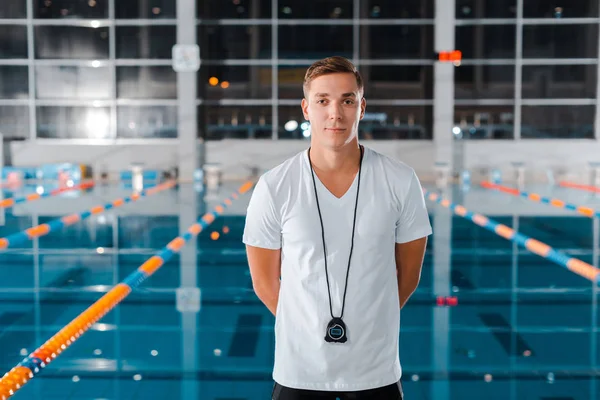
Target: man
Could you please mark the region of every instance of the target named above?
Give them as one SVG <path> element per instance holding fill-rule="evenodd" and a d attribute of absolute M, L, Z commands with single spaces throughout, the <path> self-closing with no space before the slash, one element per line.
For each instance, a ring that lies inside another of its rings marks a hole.
<path fill-rule="evenodd" d="M 262 175 L 256 185 L 249 204 L 243 237 L 255 294 L 275 316 L 275 352 L 273 400 L 325 399 L 402 400 L 401 373 L 398 350 L 400 310 L 418 285 L 428 235 L 432 233 L 420 183 L 413 168 L 358 144 L 358 123 L 364 116 L 366 106 L 362 78 L 352 63 L 342 57 L 332 57 L 317 62 L 308 69 L 305 77 L 302 110 L 311 127 L 310 147 Z"/>

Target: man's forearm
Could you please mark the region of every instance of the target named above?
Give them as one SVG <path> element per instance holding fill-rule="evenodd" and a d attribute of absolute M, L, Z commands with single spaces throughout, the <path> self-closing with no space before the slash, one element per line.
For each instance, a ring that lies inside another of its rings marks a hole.
<path fill-rule="evenodd" d="M 280 287 L 280 282 L 278 279 L 277 282 L 272 284 L 267 287 L 269 288 L 263 288 L 259 290 L 255 290 L 256 295 L 261 301 L 269 310 L 276 317 L 276 313 L 278 302 Z"/>
<path fill-rule="evenodd" d="M 418 285 L 419 281 L 418 276 L 416 279 L 408 276 L 403 279 L 399 270 L 397 276 L 398 282 L 399 300 L 400 304 L 400 308 L 402 308 L 416 289 Z"/>

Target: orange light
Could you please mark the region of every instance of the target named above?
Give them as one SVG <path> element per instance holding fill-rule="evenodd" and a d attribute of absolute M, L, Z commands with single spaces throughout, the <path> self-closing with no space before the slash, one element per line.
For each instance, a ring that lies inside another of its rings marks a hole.
<path fill-rule="evenodd" d="M 218 78 L 214 77 L 210 77 L 212 78 L 209 78 L 209 83 L 211 86 L 215 86 L 218 85 L 219 81 Z"/>
<path fill-rule="evenodd" d="M 217 240 L 220 236 L 219 232 L 213 231 L 210 236 L 212 240 Z"/>
<path fill-rule="evenodd" d="M 454 62 L 452 63 L 460 62 L 462 59 L 462 52 L 459 50 L 456 50 L 452 51 L 446 51 L 440 52 L 438 56 L 438 60 L 442 62 Z"/>
<path fill-rule="evenodd" d="M 223 233 L 228 234 L 230 230 L 229 231 L 229 227 L 225 226 L 223 228 Z"/>
<path fill-rule="evenodd" d="M 229 83 L 228 81 L 224 81 L 221 83 L 221 87 L 224 89 L 227 89 L 229 87 Z"/>

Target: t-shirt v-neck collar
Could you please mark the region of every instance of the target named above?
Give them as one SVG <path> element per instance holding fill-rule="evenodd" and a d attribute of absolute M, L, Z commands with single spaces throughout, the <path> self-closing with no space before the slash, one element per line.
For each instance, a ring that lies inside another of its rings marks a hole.
<path fill-rule="evenodd" d="M 363 156 L 361 168 L 356 174 L 351 184 L 344 194 L 340 197 L 335 196 L 323 183 L 315 172 L 314 177 L 319 194 L 324 193 L 330 201 L 336 202 L 338 203 L 348 201 L 346 200 L 350 198 L 354 198 L 356 193 L 358 182 L 359 172 L 364 175 L 366 164 L 367 153 L 367 149 L 363 145 Z M 308 170 L 309 176 L 312 181 L 312 172 L 313 174 L 308 156 L 308 148 L 305 153 L 305 165 Z"/>

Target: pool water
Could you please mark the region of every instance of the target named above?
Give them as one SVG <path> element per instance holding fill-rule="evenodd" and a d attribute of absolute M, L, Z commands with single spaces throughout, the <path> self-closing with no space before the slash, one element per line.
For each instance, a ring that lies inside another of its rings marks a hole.
<path fill-rule="evenodd" d="M 438 204 L 427 201 L 434 233 L 429 240 L 420 285 L 401 313 L 400 351 L 406 400 L 484 399 L 600 400 L 598 289 L 594 284 L 568 270 L 478 226 Z M 269 399 L 272 388 L 273 332 L 274 318 L 253 292 L 241 236 L 249 193 L 239 198 L 159 270 L 15 394 L 14 399 L 185 399 L 240 400 Z M 102 296 L 239 187 L 237 183 L 227 184 L 212 193 L 188 184 L 154 194 L 109 211 L 93 215 L 70 226 L 0 252 L 0 367 L 7 372 Z M 455 186 L 444 190 L 445 197 L 596 267 L 600 261 L 598 220 L 563 209 L 479 187 L 466 190 Z M 131 189 L 117 185 L 100 185 L 90 189 L 17 205 L 0 212 L 0 238 L 72 213 L 79 213 L 131 194 Z M 577 190 L 540 185 L 526 188 L 531 191 L 600 210 L 600 197 Z M 5 189 L 4 198 L 36 192 L 38 186 L 24 186 L 14 190 Z"/>

